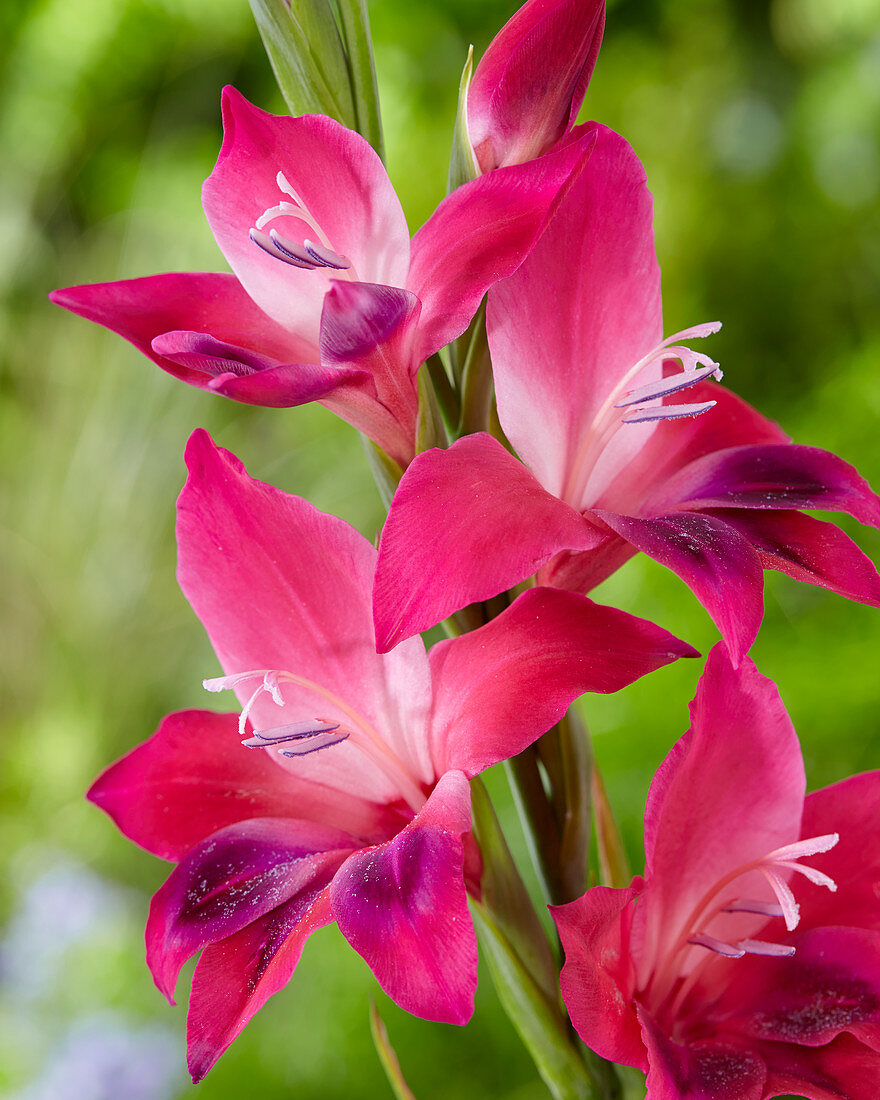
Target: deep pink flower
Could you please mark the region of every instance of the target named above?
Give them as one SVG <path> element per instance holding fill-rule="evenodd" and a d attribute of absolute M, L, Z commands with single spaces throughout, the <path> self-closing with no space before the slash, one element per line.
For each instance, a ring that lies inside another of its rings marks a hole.
<path fill-rule="evenodd" d="M 399 485 L 381 540 L 375 597 L 377 640 L 384 649 L 472 602 L 490 598 L 538 571 L 539 583 L 589 591 L 639 549 L 675 571 L 694 591 L 727 639 L 735 664 L 752 644 L 762 617 L 763 568 L 773 568 L 865 603 L 880 604 L 880 579 L 867 557 L 837 527 L 802 514 L 802 508 L 847 511 L 865 524 L 880 525 L 880 500 L 851 465 L 818 448 L 792 445 L 781 430 L 711 379 L 720 373 L 716 363 L 679 342 L 709 335 L 718 326 L 703 324 L 663 340 L 659 270 L 654 249 L 651 199 L 640 163 L 625 140 L 599 126 L 594 152 L 525 265 L 489 292 L 487 321 L 500 422 L 521 463 L 488 434 L 476 434 L 418 456 Z"/>
<path fill-rule="evenodd" d="M 89 794 L 136 843 L 179 864 L 153 900 L 147 931 L 148 961 L 158 986 L 171 999 L 181 965 L 203 947 L 190 1002 L 189 1059 L 193 1076 L 200 1079 L 263 1003 L 290 979 L 308 934 L 333 919 L 398 1005 L 427 1018 L 464 1024 L 472 1013 L 477 951 L 466 901 L 466 880 L 478 890 L 479 858 L 470 840 L 470 777 L 523 749 L 557 721 L 582 691 L 611 691 L 693 649 L 651 624 L 552 588 L 530 590 L 485 628 L 426 650 L 414 638 L 386 656 L 376 654 L 369 606 L 376 549 L 345 523 L 248 476 L 239 462 L 199 431 L 186 450 L 190 476 L 178 503 L 179 582 L 207 629 L 226 675 L 205 683 L 210 690 L 234 689 L 242 705 L 241 717 L 192 710 L 168 716 L 154 736 L 104 773 Z"/>
<path fill-rule="evenodd" d="M 735 672 L 723 644 L 712 650 L 691 711 L 692 728 L 675 746 L 653 779 L 645 811 L 645 874 L 626 889 L 591 888 L 580 900 L 552 909 L 566 953 L 561 989 L 572 1020 L 583 1040 L 605 1058 L 647 1071 L 648 1100 L 759 1100 L 792 1092 L 820 1100 L 875 1096 L 880 1049 L 880 771 L 859 775 L 805 796 L 804 768 L 797 738 L 775 687 L 748 660 Z"/>
<path fill-rule="evenodd" d="M 179 273 L 63 289 L 52 293 L 51 300 L 126 337 L 165 370 L 189 383 L 253 405 L 293 406 L 317 399 L 366 434 L 403 467 L 413 456 L 417 406 L 416 373 L 424 359 L 465 331 L 489 285 L 515 271 L 539 237 L 559 195 L 577 171 L 593 140 L 589 134 L 538 161 L 489 173 L 450 194 L 410 242 L 404 214 L 379 157 L 360 135 L 323 116 L 274 116 L 257 109 L 230 87 L 223 92 L 224 141 L 216 166 L 203 187 L 203 203 L 211 229 L 234 274 Z"/>
<path fill-rule="evenodd" d="M 531 160 L 551 150 L 571 132 L 591 77 L 602 38 L 605 20 L 605 0 L 528 0 L 496 35 L 479 62 L 469 88 L 466 113 L 469 138 L 477 167 L 482 172 Z"/>

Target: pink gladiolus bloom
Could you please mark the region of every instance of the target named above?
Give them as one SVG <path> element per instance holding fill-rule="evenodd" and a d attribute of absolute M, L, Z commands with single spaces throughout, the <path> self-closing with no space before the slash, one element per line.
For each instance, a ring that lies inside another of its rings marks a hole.
<path fill-rule="evenodd" d="M 880 522 L 880 500 L 852 466 L 826 451 L 792 444 L 781 430 L 713 380 L 721 374 L 716 362 L 686 345 L 715 331 L 717 324 L 703 324 L 663 339 L 659 271 L 654 248 L 651 199 L 641 165 L 626 141 L 600 126 L 593 154 L 525 265 L 489 292 L 487 320 L 500 424 L 522 462 L 486 433 L 465 437 L 446 449 L 419 454 L 400 483 L 381 539 L 375 598 L 377 640 L 382 649 L 428 627 L 469 603 L 489 598 L 538 572 L 538 582 L 587 592 L 640 549 L 674 571 L 692 588 L 723 634 L 736 664 L 756 637 L 763 612 L 763 569 L 772 568 L 868 604 L 880 605 L 880 579 L 868 558 L 836 527 L 803 514 L 800 509 L 840 510 L 876 527 Z"/>
<path fill-rule="evenodd" d="M 515 271 L 540 236 L 562 190 L 576 174 L 591 144 L 591 134 L 531 164 L 501 169 L 464 186 L 447 197 L 410 242 L 404 214 L 379 157 L 361 136 L 324 116 L 277 117 L 257 109 L 230 87 L 223 92 L 224 141 L 216 166 L 203 187 L 203 204 L 212 231 L 234 274 L 178 273 L 58 290 L 49 297 L 57 303 L 126 337 L 162 368 L 186 382 L 249 404 L 283 407 L 318 400 L 371 438 L 403 467 L 413 456 L 418 401 L 415 376 L 423 360 L 465 331 L 489 285 Z"/>
<path fill-rule="evenodd" d="M 804 766 L 796 735 L 775 688 L 747 659 L 736 673 L 722 644 L 713 649 L 691 710 L 692 728 L 675 746 L 653 779 L 645 811 L 646 874 L 626 889 L 593 888 L 578 900 L 552 909 L 566 954 L 561 987 L 572 1021 L 584 1041 L 602 1057 L 647 1071 L 648 1100 L 757 1100 L 792 1093 L 819 1100 L 875 1096 L 880 1057 L 880 771 L 858 775 L 805 796 Z"/>
<path fill-rule="evenodd" d="M 482 630 L 426 648 L 414 638 L 386 656 L 375 653 L 370 600 L 376 550 L 347 524 L 248 476 L 239 462 L 198 431 L 186 450 L 190 476 L 178 502 L 179 582 L 210 635 L 226 675 L 205 683 L 209 691 L 234 690 L 242 715 L 187 711 L 168 716 L 154 736 L 100 776 L 89 795 L 133 841 L 178 865 L 154 899 L 147 928 L 147 958 L 158 987 L 171 999 L 181 965 L 202 948 L 189 1007 L 189 1065 L 195 1079 L 200 1079 L 263 1003 L 290 980 L 306 939 L 313 930 L 334 920 L 397 1004 L 422 1017 L 462 1024 L 472 1015 L 477 950 L 465 892 L 479 889 L 480 858 L 470 837 L 470 777 L 530 744 L 563 715 L 569 703 L 584 691 L 611 691 L 693 650 L 657 627 L 569 592 L 532 589 Z"/>
<path fill-rule="evenodd" d="M 468 134 L 477 168 L 484 173 L 500 166 L 522 163 L 548 152 L 570 133 L 584 97 L 601 43 L 605 20 L 605 0 L 528 0 L 495 37 L 478 64 L 469 88 L 467 106 Z"/>

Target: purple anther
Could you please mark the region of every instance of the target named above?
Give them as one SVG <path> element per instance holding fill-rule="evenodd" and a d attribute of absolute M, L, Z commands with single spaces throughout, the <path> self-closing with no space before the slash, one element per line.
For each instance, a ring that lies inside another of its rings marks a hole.
<path fill-rule="evenodd" d="M 717 364 L 711 364 L 694 370 L 682 372 L 632 390 L 625 394 L 614 406 L 618 408 L 639 404 L 645 401 L 662 398 L 688 388 L 702 380 L 715 375 L 720 377 L 721 371 Z"/>
<path fill-rule="evenodd" d="M 332 746 L 347 740 L 350 735 L 347 731 L 333 733 L 329 732 L 316 734 L 311 738 L 295 749 L 281 750 L 280 755 L 289 758 L 303 756 Z"/>
<path fill-rule="evenodd" d="M 304 243 L 304 249 L 309 256 L 318 265 L 339 270 L 351 268 L 351 261 L 346 257 L 306 239 Z"/>
<path fill-rule="evenodd" d="M 688 939 L 688 943 L 697 946 L 702 946 L 718 954 L 731 958 L 741 958 L 746 952 L 742 947 L 729 944 L 705 933 L 698 933 Z"/>
<path fill-rule="evenodd" d="M 339 729 L 341 723 L 316 719 L 311 719 L 255 732 L 253 736 L 241 742 L 243 746 L 252 748 L 265 747 L 293 741 L 315 738 L 326 733 L 330 733 Z"/>
<path fill-rule="evenodd" d="M 748 913 L 762 915 L 770 917 L 783 917 L 783 909 L 778 903 L 761 901 L 754 899 L 739 899 L 724 907 L 723 912 L 730 913 Z"/>
<path fill-rule="evenodd" d="M 625 415 L 622 419 L 622 423 L 637 423 L 650 421 L 669 420 L 692 417 L 705 413 L 715 405 L 716 401 L 708 401 L 703 403 L 658 406 L 634 411 Z"/>
<path fill-rule="evenodd" d="M 794 956 L 796 952 L 796 948 L 791 945 L 777 944 L 768 942 L 746 939 L 741 941 L 738 946 L 742 948 L 746 953 L 751 954 L 776 957 L 790 957 Z"/>
<path fill-rule="evenodd" d="M 275 229 L 271 229 L 269 235 L 272 243 L 283 255 L 287 260 L 296 266 L 314 270 L 317 265 L 310 255 L 306 252 L 305 248 L 280 235 Z"/>
<path fill-rule="evenodd" d="M 249 233 L 250 240 L 270 256 L 292 266 L 310 270 L 314 270 L 315 265 L 307 258 L 303 260 L 282 250 L 274 240 L 258 229 L 250 228 Z"/>

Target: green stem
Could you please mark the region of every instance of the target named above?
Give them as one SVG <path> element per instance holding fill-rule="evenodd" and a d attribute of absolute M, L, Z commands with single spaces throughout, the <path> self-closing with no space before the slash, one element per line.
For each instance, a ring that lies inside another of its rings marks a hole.
<path fill-rule="evenodd" d="M 366 0 L 337 0 L 343 44 L 347 55 L 358 130 L 370 143 L 384 161 L 385 156 L 373 51 Z"/>
<path fill-rule="evenodd" d="M 434 386 L 435 394 L 447 427 L 450 431 L 454 431 L 458 425 L 460 417 L 460 405 L 458 396 L 450 381 L 445 367 L 439 353 L 435 353 L 425 362 Z"/>
<path fill-rule="evenodd" d="M 557 965 L 538 915 L 514 862 L 483 783 L 478 779 L 472 781 L 473 827 L 483 860 L 480 899 L 472 904 L 481 944 L 481 953 L 489 967 L 502 1004 L 555 1100 L 601 1100 L 606 1094 L 583 1058 L 584 1049 L 572 1032 L 559 999 Z"/>

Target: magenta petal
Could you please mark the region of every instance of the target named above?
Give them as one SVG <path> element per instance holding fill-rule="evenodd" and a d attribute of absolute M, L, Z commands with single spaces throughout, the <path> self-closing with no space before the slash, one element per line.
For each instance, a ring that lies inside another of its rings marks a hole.
<path fill-rule="evenodd" d="M 616 691 L 646 673 L 682 656 L 697 656 L 696 651 L 653 624 L 609 607 L 599 606 L 580 594 L 538 587 L 525 592 L 499 616 L 480 629 L 436 644 L 429 654 L 436 699 L 433 717 L 433 746 L 438 769 L 457 768 L 472 776 L 521 751 L 560 719 L 574 699 L 586 691 L 606 693 Z"/>
<path fill-rule="evenodd" d="M 766 1066 L 760 1056 L 752 1051 L 722 1042 L 707 1040 L 685 1046 L 673 1041 L 658 1027 L 646 1012 L 638 1010 L 650 1064 L 647 1079 L 647 1100 L 762 1100 L 767 1072 Z"/>
<path fill-rule="evenodd" d="M 597 127 L 595 149 L 526 263 L 510 278 L 493 287 L 488 297 L 487 324 L 501 425 L 514 448 L 545 488 L 580 509 L 597 498 L 580 488 L 581 476 L 597 456 L 588 456 L 595 419 L 626 373 L 662 341 L 662 327 L 659 267 L 655 256 L 651 199 L 642 165 L 628 143 L 607 128 Z M 628 426 L 618 431 L 608 446 L 614 453 L 614 471 L 633 458 L 655 427 Z M 659 359 L 628 381 L 627 389 L 661 378 L 662 365 Z"/>
<path fill-rule="evenodd" d="M 880 881 L 880 844 L 875 842 L 880 835 L 880 772 L 874 771 L 850 777 L 806 796 L 801 835 L 807 837 L 837 832 L 840 838 L 838 844 L 828 852 L 811 857 L 810 864 L 833 878 L 838 888 L 836 893 L 805 882 L 799 888 L 803 926 L 810 927 L 840 923 L 880 931 L 880 900 L 876 886 Z"/>
<path fill-rule="evenodd" d="M 750 510 L 724 509 L 713 513 L 748 539 L 757 550 L 764 568 L 778 570 L 797 580 L 823 587 L 851 599 L 875 606 L 880 606 L 880 577 L 874 565 L 852 540 L 834 525 L 796 511 Z"/>
<path fill-rule="evenodd" d="M 713 454 L 723 449 L 746 445 L 788 443 L 789 439 L 782 430 L 725 387 L 710 381 L 699 383 L 691 390 L 694 400 L 715 402 L 715 407 L 706 416 L 666 423 L 658 422 L 649 438 L 613 481 L 600 505 L 629 514 L 660 512 L 665 508 L 654 506 L 653 497 L 660 497 L 665 491 L 666 482 L 687 465 L 708 454 Z"/>
<path fill-rule="evenodd" d="M 209 334 L 183 330 L 175 330 L 158 335 L 152 340 L 151 347 L 158 356 L 168 358 L 186 369 L 206 374 L 213 378 L 225 374 L 243 376 L 278 366 L 277 361 L 261 353 L 248 350 L 218 339 Z"/>
<path fill-rule="evenodd" d="M 762 676 L 748 659 L 735 672 L 723 644 L 712 649 L 691 708 L 691 730 L 674 747 L 653 778 L 645 811 L 646 893 L 636 917 L 640 973 L 665 957 L 698 900 L 725 874 L 799 838 L 805 779 L 798 739 L 773 682 Z M 764 896 L 748 892 L 749 884 L 745 879 L 735 890 L 742 896 Z M 718 924 L 712 927 L 723 938 Z"/>
<path fill-rule="evenodd" d="M 794 1094 L 806 1097 L 810 1100 L 839 1100 L 850 1098 L 870 1100 L 876 1093 L 878 1061 L 877 1052 L 866 1047 L 845 1033 L 823 1047 L 801 1047 L 786 1043 L 767 1043 L 762 1045 L 761 1051 L 768 1068 L 765 1096 L 772 1097 Z"/>
<path fill-rule="evenodd" d="M 162 368 L 182 380 L 204 388 L 211 383 L 212 372 L 192 361 L 180 361 L 164 353 L 163 334 L 185 333 L 192 337 L 207 333 L 218 342 L 236 348 L 240 356 L 257 354 L 243 349 L 258 348 L 260 362 L 317 361 L 317 347 L 278 326 L 253 302 L 234 275 L 218 273 L 174 273 L 101 284 L 86 285 L 53 291 L 49 296 L 53 302 L 124 337 Z M 158 347 L 152 347 L 158 337 Z"/>
<path fill-rule="evenodd" d="M 880 526 L 880 500 L 854 468 L 835 455 L 817 448 L 783 444 L 733 448 L 708 455 L 692 463 L 668 481 L 655 503 L 658 508 L 664 508 L 662 501 L 697 508 L 815 509 L 847 512 L 866 525 Z"/>
<path fill-rule="evenodd" d="M 461 833 L 470 829 L 470 793 L 466 778 L 460 772 L 450 772 L 442 777 L 422 810 L 400 834 L 387 844 L 351 854 L 334 878 L 331 888 L 332 912 L 346 938 L 369 965 L 385 992 L 405 1010 L 427 1019 L 464 1025 L 471 1018 L 477 979 L 477 941 L 466 902 Z"/>
<path fill-rule="evenodd" d="M 234 935 L 206 948 L 195 970 L 188 1014 L 188 1064 L 194 1083 L 200 1081 L 264 1003 L 288 983 L 299 960 L 305 941 L 311 933 L 332 921 L 328 888 L 321 878 L 322 888 L 305 890 L 276 910 L 252 923 Z"/>
<path fill-rule="evenodd" d="M 649 518 L 639 518 L 597 510 L 596 514 L 621 537 L 680 576 L 693 591 L 710 615 L 728 644 L 734 664 L 738 664 L 755 639 L 763 616 L 763 574 L 758 553 L 740 533 L 720 519 L 697 513 L 676 513 Z"/>
<path fill-rule="evenodd" d="M 356 392 L 338 390 L 326 403 L 370 438 L 404 468 L 414 456 L 418 400 L 414 375 L 421 361 L 413 349 L 421 307 L 417 298 L 407 291 L 381 285 L 334 281 L 324 299 L 321 323 L 321 356 L 323 364 L 338 369 L 363 372 L 371 378 L 371 394 L 366 401 Z"/>
<path fill-rule="evenodd" d="M 185 369 L 204 376 L 200 382 L 203 388 L 244 403 L 273 407 L 291 407 L 322 398 L 342 387 L 362 387 L 369 378 L 364 372 L 350 369 L 344 370 L 314 362 L 296 363 L 280 363 L 269 356 L 230 344 L 205 333 L 178 330 L 164 333 L 153 339 L 151 347 L 155 354 Z"/>
<path fill-rule="evenodd" d="M 564 193 L 577 176 L 593 144 L 592 130 L 563 148 L 527 164 L 497 169 L 464 185 L 445 198 L 412 240 L 412 261 L 406 285 L 423 303 L 417 357 L 421 361 L 458 336 L 467 328 L 488 288 L 515 272 L 529 254 L 546 227 Z"/>
<path fill-rule="evenodd" d="M 317 717 L 352 723 L 351 709 L 386 741 L 416 782 L 433 781 L 425 719 L 430 703 L 429 673 L 423 643 L 416 638 L 386 657 L 376 654 L 370 602 L 376 551 L 365 539 L 345 522 L 316 510 L 307 501 L 250 478 L 235 457 L 214 445 L 205 431 L 195 432 L 185 452 L 190 475 L 178 502 L 178 576 L 182 589 L 206 627 L 224 670 L 230 675 L 256 669 L 286 671 L 313 682 L 318 690 L 285 682 L 283 711 L 264 693 L 249 714 L 255 730 Z M 400 798 L 399 788 L 349 740 L 327 751 L 280 763 L 295 775 L 383 804 Z M 243 704 L 258 685 L 249 681 L 235 688 Z"/>
<path fill-rule="evenodd" d="M 467 115 L 469 136 L 483 173 L 500 166 L 525 162 L 547 151 L 568 132 L 574 122 L 593 71 L 602 38 L 605 16 L 605 0 L 528 0 L 493 39 L 477 66 L 468 93 Z"/>
<path fill-rule="evenodd" d="M 725 997 L 725 1010 L 735 1012 L 737 1001 L 742 1005 L 740 1018 L 733 1017 L 738 1030 L 754 1039 L 808 1046 L 824 1046 L 844 1030 L 876 1050 L 880 1048 L 880 934 L 862 929 L 832 926 L 809 930 L 795 937 L 796 954 L 781 966 L 777 960 L 755 959 L 740 973 L 735 973 Z"/>
<path fill-rule="evenodd" d="M 350 363 L 358 363 L 370 358 L 377 348 L 388 342 L 414 313 L 418 316 L 419 304 L 417 298 L 407 291 L 376 284 L 342 282 L 336 280 L 324 300 L 322 315 L 321 336 L 322 360 L 338 366 Z M 403 380 L 409 382 L 410 364 L 406 363 L 401 373 Z"/>
<path fill-rule="evenodd" d="M 177 977 L 184 962 L 206 945 L 229 937 L 310 886 L 318 876 L 338 866 L 357 843 L 336 829 L 288 818 L 266 818 L 240 822 L 211 835 L 185 856 L 153 898 L 146 929 L 147 961 L 159 989 L 172 1002 Z"/>
<path fill-rule="evenodd" d="M 351 278 L 403 287 L 408 267 L 409 243 L 405 217 L 379 157 L 362 137 L 329 118 L 310 114 L 297 118 L 268 114 L 255 107 L 233 88 L 225 88 L 223 98 L 224 140 L 216 166 L 202 189 L 204 210 L 218 243 L 236 275 L 262 309 L 284 327 L 317 342 L 322 299 L 337 272 L 331 268 L 304 270 L 293 267 L 262 251 L 248 236 L 264 212 L 283 202 L 294 203 L 292 196 L 281 189 L 276 175 L 281 172 L 328 239 L 332 250 L 351 259 Z M 281 214 L 270 225 L 295 243 L 318 239 L 315 228 L 290 214 Z"/>
<path fill-rule="evenodd" d="M 434 449 L 418 455 L 405 473 L 392 502 L 380 542 L 374 593 L 376 640 L 380 653 L 393 648 L 399 641 L 427 628 L 470 603 L 487 599 L 529 577 L 554 554 L 563 549 L 590 549 L 602 540 L 601 534 L 573 509 L 545 491 L 523 465 L 490 436 L 480 433 L 459 439 L 447 450 Z"/>
<path fill-rule="evenodd" d="M 631 903 L 638 893 L 636 889 L 613 889 L 595 886 L 579 899 L 568 904 L 550 907 L 565 952 L 565 962 L 561 974 L 562 996 L 576 1030 L 586 1045 L 608 1060 L 646 1070 L 647 1062 L 634 1003 L 635 981 L 628 941 L 633 909 Z"/>
<path fill-rule="evenodd" d="M 348 793 L 306 782 L 280 768 L 266 753 L 243 749 L 239 736 L 237 715 L 191 710 L 167 715 L 154 735 L 105 771 L 92 785 L 87 797 L 109 815 L 126 836 L 160 857 L 176 860 L 208 836 L 247 817 L 284 817 L 294 807 L 299 818 L 327 822 L 362 838 L 380 835 L 383 825 L 377 807 Z"/>

